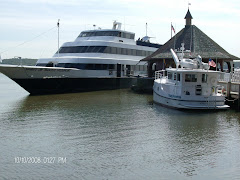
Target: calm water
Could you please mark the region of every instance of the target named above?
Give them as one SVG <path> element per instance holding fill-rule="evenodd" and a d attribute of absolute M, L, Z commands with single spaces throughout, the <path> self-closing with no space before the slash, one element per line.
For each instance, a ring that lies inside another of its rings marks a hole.
<path fill-rule="evenodd" d="M 153 104 L 151 95 L 145 95 L 135 94 L 129 90 L 119 90 L 59 95 L 31 96 L 12 81 L 0 74 L 0 179 L 21 179 L 25 180 L 36 179 L 87 179 L 91 180 L 98 179 L 118 179 L 122 180 L 129 179 L 208 179 L 240 179 L 240 113 L 231 110 L 222 112 L 194 112 L 169 109 Z"/>

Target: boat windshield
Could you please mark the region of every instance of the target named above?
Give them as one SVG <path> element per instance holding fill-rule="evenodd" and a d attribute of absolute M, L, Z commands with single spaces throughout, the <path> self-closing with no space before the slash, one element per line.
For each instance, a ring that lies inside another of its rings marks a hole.
<path fill-rule="evenodd" d="M 134 37 L 135 35 L 131 33 L 129 33 L 118 31 L 83 31 L 85 32 L 81 32 L 81 34 L 77 37 L 85 37 L 100 36 L 112 36 L 125 38 L 130 39 L 134 39 Z"/>

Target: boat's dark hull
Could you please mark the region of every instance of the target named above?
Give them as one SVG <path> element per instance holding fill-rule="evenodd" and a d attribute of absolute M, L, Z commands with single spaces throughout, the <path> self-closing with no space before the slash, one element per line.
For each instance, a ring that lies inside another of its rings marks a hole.
<path fill-rule="evenodd" d="M 90 91 L 107 90 L 116 89 L 127 88 L 131 87 L 134 83 L 136 83 L 137 78 L 133 77 L 126 77 L 122 78 L 58 78 L 36 79 L 12 79 L 32 95 L 49 94 L 68 93 L 83 92 Z"/>

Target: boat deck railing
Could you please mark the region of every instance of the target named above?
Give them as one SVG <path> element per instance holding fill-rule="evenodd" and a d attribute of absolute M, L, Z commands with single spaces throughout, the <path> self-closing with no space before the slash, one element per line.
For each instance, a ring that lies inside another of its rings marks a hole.
<path fill-rule="evenodd" d="M 155 71 L 155 79 L 159 79 L 163 77 L 165 74 L 165 70 L 158 70 L 160 71 Z"/>

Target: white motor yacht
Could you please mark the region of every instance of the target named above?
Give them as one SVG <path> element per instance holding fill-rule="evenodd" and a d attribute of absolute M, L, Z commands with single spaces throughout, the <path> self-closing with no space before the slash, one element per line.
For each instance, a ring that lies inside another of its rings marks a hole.
<path fill-rule="evenodd" d="M 221 72 L 209 70 L 209 66 L 207 63 L 203 63 L 200 56 L 194 59 L 183 59 L 183 49 L 180 59 L 178 57 L 172 49 L 170 50 L 176 65 L 176 68 L 168 68 L 165 70 L 155 72 L 155 77 L 153 89 L 153 101 L 162 105 L 174 108 L 183 109 L 226 109 L 230 107 L 225 104 L 225 97 L 221 88 L 223 88 L 217 85 L 218 75 Z"/>
<path fill-rule="evenodd" d="M 0 71 L 17 83 L 32 95 L 41 94 L 49 94 L 88 91 L 114 89 L 131 87 L 132 84 L 136 82 L 137 77 L 147 75 L 147 65 L 143 62 L 138 62 L 140 60 L 156 51 L 160 46 L 159 44 L 150 43 L 148 35 L 136 41 L 135 40 L 135 34 L 127 31 L 121 30 L 121 23 L 114 21 L 112 29 L 100 29 L 84 31 L 72 42 L 67 42 L 62 45 L 52 58 L 42 58 L 38 60 L 36 66 L 8 65 L 0 65 Z"/>

